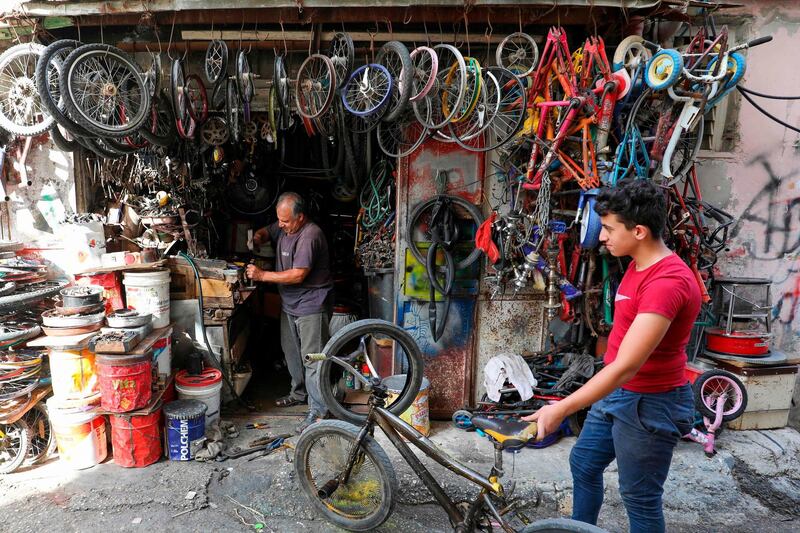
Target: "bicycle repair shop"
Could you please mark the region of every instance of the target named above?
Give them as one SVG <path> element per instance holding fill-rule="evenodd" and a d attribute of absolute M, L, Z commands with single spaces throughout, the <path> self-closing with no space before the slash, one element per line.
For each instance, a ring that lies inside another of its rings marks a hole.
<path fill-rule="evenodd" d="M 691 265 L 708 297 L 690 357 L 733 371 L 757 391 L 740 427 L 779 427 L 787 424 L 796 371 L 789 356 L 794 340 L 796 295 L 787 301 L 789 270 L 773 243 L 749 257 L 753 240 L 761 246 L 759 223 L 785 191 L 774 184 L 791 163 L 773 161 L 761 143 L 779 142 L 784 128 L 757 115 L 763 139 L 746 140 L 740 81 L 779 80 L 775 67 L 751 61 L 767 48 L 721 55 L 726 48 L 781 27 L 757 16 L 782 2 L 753 2 L 754 6 L 702 1 L 440 1 L 419 7 L 406 2 L 312 1 L 211 3 L 158 0 L 135 6 L 121 2 L 21 2 L 2 17 L 0 69 L 4 155 L 0 213 L 11 294 L 53 296 L 67 283 L 103 287 L 103 303 L 88 289 L 68 302 L 37 299 L 24 316 L 8 317 L 7 345 L 37 337 L 43 311 L 49 331 L 39 346 L 81 358 L 100 348 L 66 343 L 61 336 L 96 332 L 107 318 L 134 330 L 141 318 L 125 311 L 145 287 L 155 293 L 150 327 L 133 335 L 112 333 L 107 343 L 138 363 L 144 354 L 169 352 L 157 362 L 150 408 L 173 381 L 172 371 L 193 366 L 192 342 L 211 345 L 223 372 L 183 380 L 184 389 L 218 391 L 223 380 L 263 413 L 289 384 L 278 343 L 280 300 L 273 286 L 253 286 L 241 275 L 248 262 L 271 268 L 275 251 L 252 246 L 252 232 L 275 220 L 275 200 L 284 191 L 299 192 L 329 241 L 335 286 L 335 327 L 363 318 L 383 318 L 411 333 L 424 354 L 430 417 L 447 418 L 466 407 L 497 404 L 485 395 L 484 370 L 495 355 L 522 355 L 537 378 L 539 400 L 557 400 L 581 385 L 596 369 L 613 316 L 613 293 L 623 267 L 598 251 L 594 190 L 628 176 L 650 177 L 670 186 L 670 245 Z M 681 56 L 680 49 L 713 79 L 714 90 L 678 103 L 666 91 L 681 82 Z M 774 181 L 760 193 L 747 178 L 754 165 Z M 66 390 L 69 401 L 98 401 L 99 390 Z M 500 386 L 500 401 L 522 409 L 532 407 Z M 694 112 L 690 125 L 674 125 L 684 108 Z"/>

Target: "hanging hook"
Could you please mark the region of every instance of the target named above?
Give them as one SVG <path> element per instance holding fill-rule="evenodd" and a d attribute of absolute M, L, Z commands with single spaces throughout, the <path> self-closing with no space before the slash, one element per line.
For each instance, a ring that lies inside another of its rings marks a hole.
<path fill-rule="evenodd" d="M 403 20 L 403 24 L 406 25 L 410 23 L 412 19 L 412 15 L 409 13 L 410 7 L 411 6 L 407 6 L 405 10 L 404 18 Z"/>
<path fill-rule="evenodd" d="M 468 17 L 466 9 L 463 13 L 464 23 L 464 27 L 465 31 L 467 48 L 468 56 L 472 57 L 471 56 L 471 52 L 469 32 L 468 25 Z"/>
<path fill-rule="evenodd" d="M 75 19 L 77 28 L 77 33 L 78 41 L 81 42 L 81 34 L 80 17 L 76 17 Z"/>
<path fill-rule="evenodd" d="M 105 44 L 104 39 L 104 25 L 103 21 L 104 19 L 104 15 L 101 15 L 100 20 L 100 32 L 101 44 Z"/>
<path fill-rule="evenodd" d="M 519 33 L 522 33 L 523 32 L 522 27 L 522 14 L 521 7 L 518 7 L 518 29 Z"/>
<path fill-rule="evenodd" d="M 238 48 L 240 52 L 242 48 L 242 46 L 243 32 L 245 24 L 244 15 L 244 10 L 242 10 L 242 23 L 240 29 L 239 43 Z"/>
<path fill-rule="evenodd" d="M 174 59 L 171 54 L 171 50 L 173 39 L 173 35 L 175 24 L 176 11 L 175 13 L 174 11 L 173 16 L 170 34 L 167 52 L 168 57 L 172 62 Z"/>
<path fill-rule="evenodd" d="M 393 30 L 391 22 L 388 18 L 384 18 L 384 21 L 386 24 L 389 35 L 390 40 L 393 40 Z"/>
<path fill-rule="evenodd" d="M 427 24 L 426 20 L 423 20 L 423 24 L 425 36 L 426 37 L 427 45 L 430 49 L 431 46 L 431 42 L 427 26 Z"/>
<path fill-rule="evenodd" d="M 486 56 L 484 64 L 489 64 L 490 55 L 491 43 L 491 38 L 493 34 L 493 28 L 491 24 L 490 18 L 487 10 L 487 26 L 484 33 L 486 40 Z"/>
<path fill-rule="evenodd" d="M 287 44 L 285 36 L 285 31 L 283 22 L 282 17 L 279 21 L 280 26 L 281 30 L 283 43 L 284 47 L 284 56 L 288 55 L 288 51 Z"/>
<path fill-rule="evenodd" d="M 255 40 L 259 39 L 258 27 L 258 23 L 256 21 L 255 26 Z M 253 39 L 249 39 L 249 44 L 247 53 L 248 55 L 251 51 L 253 42 Z"/>

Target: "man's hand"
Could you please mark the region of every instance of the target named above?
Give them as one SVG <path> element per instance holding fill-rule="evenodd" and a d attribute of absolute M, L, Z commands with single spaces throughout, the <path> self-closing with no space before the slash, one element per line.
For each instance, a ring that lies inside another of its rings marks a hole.
<path fill-rule="evenodd" d="M 561 401 L 555 403 L 546 405 L 534 413 L 528 416 L 522 417 L 522 420 L 529 422 L 537 422 L 537 434 L 536 441 L 542 441 L 548 435 L 556 431 L 559 427 L 567 415 L 561 405 Z"/>
<path fill-rule="evenodd" d="M 269 234 L 265 228 L 261 228 L 253 234 L 253 243 L 254 247 L 259 247 L 265 243 L 270 240 Z"/>
<path fill-rule="evenodd" d="M 266 272 L 251 263 L 246 267 L 246 271 L 245 273 L 247 278 L 256 281 L 263 281 L 263 275 Z"/>

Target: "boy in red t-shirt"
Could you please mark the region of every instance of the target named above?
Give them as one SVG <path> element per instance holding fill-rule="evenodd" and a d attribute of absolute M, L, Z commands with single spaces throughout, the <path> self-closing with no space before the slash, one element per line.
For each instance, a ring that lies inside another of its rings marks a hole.
<path fill-rule="evenodd" d="M 556 430 L 565 417 L 588 406 L 592 406 L 570 458 L 573 481 L 573 519 L 596 524 L 603 498 L 603 471 L 616 457 L 620 492 L 629 517 L 630 531 L 656 533 L 665 530 L 662 506 L 663 484 L 667 477 L 674 448 L 681 436 L 691 431 L 694 409 L 691 388 L 684 375 L 685 347 L 702 302 L 696 279 L 686 264 L 665 245 L 662 236 L 666 222 L 666 204 L 663 191 L 648 180 L 622 180 L 615 188 L 606 188 L 599 194 L 595 208 L 602 221 L 600 239 L 612 255 L 632 257 L 615 297 L 614 321 L 602 370 L 577 391 L 562 401 L 546 406 L 524 420 L 538 422 L 538 439 Z"/>

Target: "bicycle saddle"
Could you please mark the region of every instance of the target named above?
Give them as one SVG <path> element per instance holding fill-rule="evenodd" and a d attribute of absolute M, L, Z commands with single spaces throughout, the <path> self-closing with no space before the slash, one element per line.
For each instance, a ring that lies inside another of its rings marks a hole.
<path fill-rule="evenodd" d="M 516 447 L 521 447 L 537 436 L 537 424 L 534 422 L 526 422 L 519 419 L 505 419 L 491 418 L 475 416 L 471 420 L 473 425 L 487 434 L 500 444 L 502 449 Z"/>

